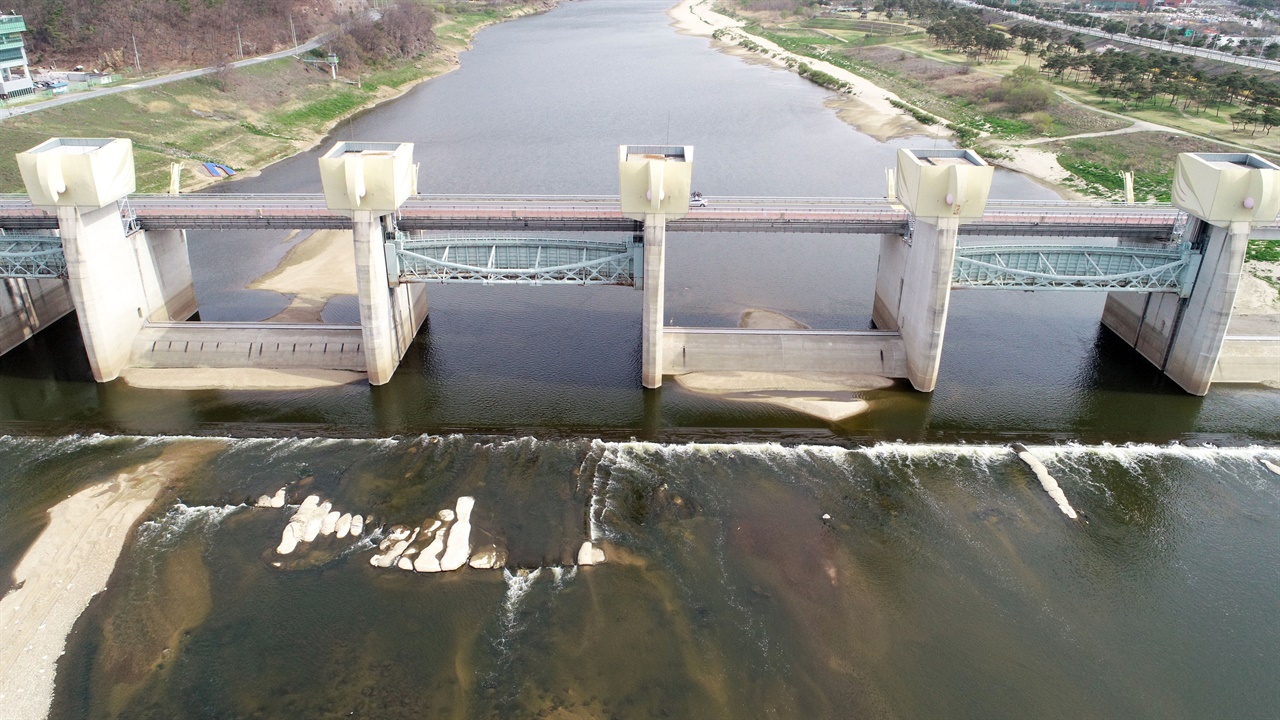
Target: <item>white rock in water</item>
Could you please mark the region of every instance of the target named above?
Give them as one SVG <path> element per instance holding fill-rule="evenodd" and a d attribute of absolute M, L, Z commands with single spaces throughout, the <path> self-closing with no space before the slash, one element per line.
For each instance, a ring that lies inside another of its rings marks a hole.
<path fill-rule="evenodd" d="M 378 548 L 381 551 L 389 551 L 390 549 L 397 541 L 389 537 L 385 538 L 379 543 Z"/>
<path fill-rule="evenodd" d="M 294 523 L 289 523 L 284 529 L 282 533 L 282 540 L 276 550 L 277 554 L 286 555 L 292 553 L 298 544 Z"/>
<path fill-rule="evenodd" d="M 424 522 L 422 528 L 424 534 L 430 535 L 443 526 L 442 521 L 435 519 L 429 519 Z"/>
<path fill-rule="evenodd" d="M 1062 512 L 1072 519 L 1077 519 L 1077 513 L 1072 507 L 1056 481 L 1048 472 L 1045 466 L 1021 444 L 1015 443 L 1013 447 L 1018 456 L 1033 470 L 1043 488 L 1056 503 Z"/>
<path fill-rule="evenodd" d="M 271 507 L 272 500 L 270 496 L 262 495 L 257 500 L 254 505 L 255 507 L 262 508 L 266 508 Z"/>
<path fill-rule="evenodd" d="M 446 528 L 438 528 L 428 546 L 419 554 L 414 563 L 414 567 L 417 572 L 441 572 L 441 567 L 439 558 L 445 544 Z"/>
<path fill-rule="evenodd" d="M 442 521 L 447 522 L 451 522 L 455 519 L 455 515 L 453 510 L 447 508 L 439 511 L 438 516 Z"/>
<path fill-rule="evenodd" d="M 388 534 L 388 538 L 396 541 L 404 539 L 409 537 L 412 531 L 407 526 L 401 525 L 396 525 L 391 528 Z"/>
<path fill-rule="evenodd" d="M 414 569 L 414 565 L 412 561 L 407 557 L 401 557 L 397 563 L 397 567 L 403 570 L 410 571 Z"/>
<path fill-rule="evenodd" d="M 506 553 L 499 549 L 494 545 L 490 544 L 483 549 L 472 556 L 469 564 L 472 568 L 481 569 L 490 569 L 503 566 L 506 560 Z"/>
<path fill-rule="evenodd" d="M 1276 475 L 1280 475 L 1280 466 L 1276 465 L 1276 464 L 1262 458 L 1261 462 L 1266 468 Z"/>
<path fill-rule="evenodd" d="M 371 558 L 371 564 L 381 568 L 388 568 L 397 560 L 397 556 L 389 551 L 388 553 L 376 555 Z"/>
<path fill-rule="evenodd" d="M 270 498 L 270 507 L 277 508 L 282 508 L 286 502 L 286 489 L 282 487 Z"/>
<path fill-rule="evenodd" d="M 350 513 L 344 513 L 339 518 L 335 526 L 335 536 L 339 539 L 345 538 L 350 531 L 352 521 L 352 517 Z"/>
<path fill-rule="evenodd" d="M 471 553 L 470 536 L 470 517 L 475 501 L 473 497 L 463 496 L 458 499 L 456 507 L 456 522 L 449 530 L 444 554 L 441 558 L 440 563 L 442 571 L 450 571 L 458 569 L 466 564 Z"/>
<path fill-rule="evenodd" d="M 353 536 L 360 536 L 362 533 L 364 528 L 365 522 L 363 517 L 359 515 L 355 515 L 351 518 L 350 525 L 350 534 Z"/>
<path fill-rule="evenodd" d="M 605 555 L 603 550 L 594 546 L 590 541 L 584 541 L 578 552 L 577 561 L 577 565 L 591 565 L 600 564 L 605 562 Z"/>
<path fill-rule="evenodd" d="M 299 509 L 300 512 L 313 510 L 318 507 L 320 503 L 320 499 L 318 495 L 309 495 L 303 501 Z"/>
<path fill-rule="evenodd" d="M 317 507 L 313 508 L 307 517 L 307 523 L 305 532 L 303 536 L 303 541 L 308 542 L 313 542 L 319 535 L 324 518 L 329 512 L 331 504 L 326 502 Z M 298 514 L 303 514 L 301 509 Z"/>
<path fill-rule="evenodd" d="M 341 515 L 338 511 L 331 511 L 323 518 L 320 529 L 321 535 L 326 536 L 332 535 L 336 529 L 336 525 Z"/>

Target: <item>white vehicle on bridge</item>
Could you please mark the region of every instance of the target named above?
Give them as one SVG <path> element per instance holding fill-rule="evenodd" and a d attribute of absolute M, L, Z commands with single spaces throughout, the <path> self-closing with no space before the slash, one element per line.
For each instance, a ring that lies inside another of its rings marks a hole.
<path fill-rule="evenodd" d="M 692 192 L 690 199 L 689 207 L 707 207 L 707 202 L 703 195 L 699 192 Z"/>

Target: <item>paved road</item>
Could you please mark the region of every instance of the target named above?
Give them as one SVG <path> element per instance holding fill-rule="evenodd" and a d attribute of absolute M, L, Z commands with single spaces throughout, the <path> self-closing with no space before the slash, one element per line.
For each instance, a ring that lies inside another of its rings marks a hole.
<path fill-rule="evenodd" d="M 1280 71 L 1280 62 L 1257 57 L 1236 56 L 1225 52 L 1176 44 L 1122 34 L 1107 33 L 1097 29 L 1080 27 L 1056 21 L 1045 20 L 1012 11 L 986 7 L 967 0 L 952 0 L 959 4 L 983 10 L 993 11 L 1022 20 L 1062 30 L 1071 33 L 1076 33 L 1109 39 L 1117 42 L 1151 48 L 1167 52 L 1181 54 L 1256 68 Z"/>
<path fill-rule="evenodd" d="M 156 86 L 210 74 L 218 71 L 218 66 L 186 71 L 125 84 L 121 84 L 78 93 L 70 93 L 47 101 L 10 107 L 0 112 L 0 119 L 23 115 L 58 106 L 127 91 Z M 230 63 L 230 67 L 243 67 L 304 53 L 320 45 L 327 39 L 329 35 L 320 35 L 296 47 L 270 54 L 248 58 Z"/>

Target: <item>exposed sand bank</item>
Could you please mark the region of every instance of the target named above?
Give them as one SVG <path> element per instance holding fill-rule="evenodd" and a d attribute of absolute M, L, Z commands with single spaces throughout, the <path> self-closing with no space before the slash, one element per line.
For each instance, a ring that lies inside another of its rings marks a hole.
<path fill-rule="evenodd" d="M 36 720 L 46 717 L 53 696 L 56 661 L 63 654 L 68 633 L 93 596 L 104 590 L 132 527 L 168 481 L 185 473 L 222 446 L 219 442 L 184 443 L 181 449 L 167 450 L 159 459 L 139 466 L 79 492 L 50 509 L 50 523 L 21 560 L 13 575 L 17 588 L 0 600 L 0 714 L 7 720 Z"/>
<path fill-rule="evenodd" d="M 803 63 L 848 83 L 853 89 L 852 94 L 833 99 L 828 104 L 836 109 L 841 119 L 864 133 L 882 141 L 908 135 L 950 136 L 951 132 L 939 126 L 925 126 L 889 102 L 901 100 L 897 95 L 880 87 L 863 77 L 821 60 L 792 54 L 768 40 L 745 32 L 738 21 L 715 12 L 710 6 L 710 0 L 682 0 L 667 12 L 677 30 L 686 34 L 709 37 L 718 30 L 723 30 L 732 40 L 723 44 L 721 49 L 758 59 L 787 70 L 786 60 Z M 756 53 L 737 48 L 734 43 L 742 37 L 768 50 L 768 54 Z"/>
<path fill-rule="evenodd" d="M 291 304 L 279 313 L 268 319 L 268 322 L 322 323 L 322 311 L 329 300 L 336 296 L 357 294 L 353 242 L 351 232 L 343 230 L 321 230 L 313 233 L 290 250 L 277 267 L 251 282 L 248 289 L 267 290 L 293 296 Z"/>
<path fill-rule="evenodd" d="M 757 329 L 809 329 L 808 325 L 786 315 L 775 311 L 756 309 L 748 309 L 742 313 L 739 323 L 739 327 Z"/>
<path fill-rule="evenodd" d="M 366 373 L 340 370 L 239 368 L 128 368 L 121 375 L 121 379 L 130 386 L 139 388 L 169 390 L 270 390 L 289 391 L 332 387 L 365 381 L 367 377 Z"/>

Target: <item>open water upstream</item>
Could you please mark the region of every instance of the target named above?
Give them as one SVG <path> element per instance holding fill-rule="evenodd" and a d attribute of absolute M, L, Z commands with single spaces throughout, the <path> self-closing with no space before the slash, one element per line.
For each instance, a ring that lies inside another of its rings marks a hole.
<path fill-rule="evenodd" d="M 21 437 L 0 438 L 0 574 L 11 571 L 46 522 L 44 510 L 80 487 L 206 437 L 225 438 L 211 459 L 169 485 L 130 541 L 109 586 L 82 616 L 59 663 L 52 717 L 193 718 L 294 717 L 818 718 L 915 717 L 1276 718 L 1280 685 L 1280 478 L 1260 461 L 1280 462 L 1280 391 L 1256 386 L 1218 386 L 1204 399 L 1187 396 L 1099 326 L 1102 298 L 1084 294 L 955 292 L 937 392 L 927 396 L 897 387 L 865 394 L 871 410 L 836 426 L 778 407 L 703 397 L 670 383 L 655 393 L 639 389 L 639 294 L 627 288 L 430 286 L 430 319 L 390 384 L 283 393 L 154 391 L 91 382 L 71 318 L 0 361 L 0 427 Z M 575 0 L 545 14 L 485 29 L 458 69 L 338 128 L 339 138 L 416 142 L 424 193 L 616 193 L 616 145 L 639 141 L 695 145 L 695 186 L 708 195 L 879 196 L 896 148 L 938 142 L 914 137 L 881 144 L 853 130 L 822 104 L 830 94 L 795 75 L 744 61 L 670 28 L 666 0 Z M 668 239 L 668 323 L 731 327 L 748 308 L 778 310 L 820 329 L 869 325 L 878 238 L 675 234 Z M 202 318 L 260 320 L 284 308 L 289 298 L 244 285 L 277 264 L 294 241 L 265 233 L 190 233 Z M 418 527 L 464 495 L 476 498 L 472 539 L 505 547 L 508 568 L 425 575 L 369 564 L 392 525 Z M 274 553 L 294 508 L 248 508 L 244 503 L 287 485 L 291 505 L 311 494 L 374 520 L 359 539 L 324 536 L 288 557 Z M 317 191 L 316 151 L 294 157 L 226 191 Z M 1005 442 L 1030 443 L 1082 517 L 1068 521 Z M 1053 198 L 1049 191 L 1002 171 L 993 198 Z M 605 565 L 573 565 L 585 539 L 605 547 Z M 328 321 L 353 321 L 354 302 L 336 297 L 324 311 Z"/>

